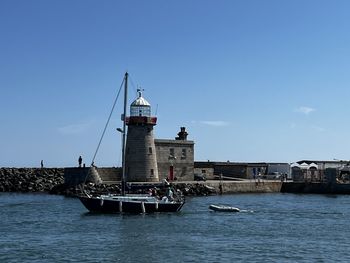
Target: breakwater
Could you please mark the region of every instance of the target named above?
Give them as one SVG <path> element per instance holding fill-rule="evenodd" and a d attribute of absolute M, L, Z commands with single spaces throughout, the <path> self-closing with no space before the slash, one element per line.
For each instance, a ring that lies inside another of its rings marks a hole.
<path fill-rule="evenodd" d="M 61 195 L 70 196 L 75 196 L 82 193 L 83 184 L 72 184 L 73 175 L 69 177 L 69 183 L 65 182 L 65 168 L 0 168 L 0 192 L 44 192 Z M 172 183 L 175 189 L 179 190 L 186 196 L 203 196 L 221 194 L 248 193 L 259 193 L 280 192 L 282 183 L 275 181 L 266 181 L 256 182 L 247 180 L 245 181 L 223 181 L 223 182 L 212 180 L 213 181 L 199 182 L 192 181 L 184 182 L 177 181 Z M 97 184 L 91 183 L 84 184 L 84 190 L 92 194 L 111 193 L 120 193 L 121 187 L 120 183 Z M 153 184 L 145 183 L 133 183 L 127 185 L 130 187 L 126 190 L 130 193 L 146 193 Z M 161 192 L 161 187 L 159 187 Z"/>
<path fill-rule="evenodd" d="M 280 192 L 283 183 L 278 180 L 262 180 L 256 181 L 252 180 L 230 181 L 224 181 L 220 182 L 215 180 L 211 181 L 207 181 L 202 183 L 206 185 L 215 189 L 215 191 L 219 193 L 221 192 L 225 194 L 242 193 L 269 193 Z"/>
<path fill-rule="evenodd" d="M 223 194 L 248 193 L 267 193 L 280 192 L 282 182 L 269 181 L 257 183 L 249 181 L 233 181 L 221 183 L 217 181 L 196 182 L 192 181 L 190 182 L 174 182 L 170 183 L 175 190 L 179 190 L 184 196 L 203 196 Z M 84 185 L 84 191 L 92 195 L 96 195 L 112 193 L 121 194 L 121 184 L 100 184 L 88 183 Z M 163 195 L 165 190 L 163 183 L 140 183 L 129 183 L 126 189 L 126 192 L 132 194 L 147 194 L 151 188 L 156 187 L 158 194 Z M 54 187 L 51 191 L 51 193 L 59 194 L 69 196 L 73 196 L 81 194 L 83 185 L 81 184 L 74 187 L 65 185 Z"/>
<path fill-rule="evenodd" d="M 51 192 L 52 188 L 58 185 L 64 184 L 64 169 L 60 168 L 0 168 L 0 192 Z"/>
<path fill-rule="evenodd" d="M 349 183 L 323 182 L 287 182 L 289 183 L 284 183 L 281 189 L 281 192 L 286 193 L 301 193 L 322 194 L 345 194 L 350 195 L 350 185 Z"/>

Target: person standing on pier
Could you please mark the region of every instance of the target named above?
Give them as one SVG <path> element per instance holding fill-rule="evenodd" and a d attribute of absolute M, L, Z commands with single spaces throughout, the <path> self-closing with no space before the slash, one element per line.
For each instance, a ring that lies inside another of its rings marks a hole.
<path fill-rule="evenodd" d="M 43 161 L 42 159 L 41 161 L 41 168 L 42 170 L 44 166 Z"/>
<path fill-rule="evenodd" d="M 79 156 L 78 162 L 80 169 L 82 166 L 82 158 L 83 157 Z"/>

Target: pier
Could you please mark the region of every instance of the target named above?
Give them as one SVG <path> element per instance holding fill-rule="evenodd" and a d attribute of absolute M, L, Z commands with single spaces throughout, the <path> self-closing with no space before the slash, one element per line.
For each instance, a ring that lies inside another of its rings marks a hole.
<path fill-rule="evenodd" d="M 209 180 L 207 181 L 203 181 L 199 182 L 195 181 L 187 182 L 175 182 L 174 185 L 181 184 L 202 184 L 215 189 L 218 194 L 222 193 L 223 194 L 248 193 L 266 193 L 281 192 L 282 182 L 278 180 L 263 180 L 257 181 L 251 180 L 229 181 L 223 181 L 221 182 L 217 180 Z"/>
<path fill-rule="evenodd" d="M 79 191 L 78 185 L 82 184 L 89 168 L 68 168 L 63 173 L 63 168 L 0 168 L 0 192 L 51 192 L 56 194 L 69 195 L 73 195 Z M 170 182 L 174 187 L 184 191 L 184 195 L 196 195 L 223 194 L 246 193 L 264 193 L 281 192 L 282 182 L 275 180 L 261 180 L 257 181 L 251 180 L 227 181 L 211 180 L 206 181 L 176 181 Z M 120 183 L 119 176 L 111 176 L 119 174 L 118 168 L 98 168 L 100 175 L 104 179 L 102 184 L 96 184 L 90 183 L 89 187 L 93 190 L 118 190 Z M 144 187 L 161 184 L 161 182 L 157 183 L 147 182 L 134 182 L 129 184 L 131 187 L 139 185 L 143 185 Z"/>

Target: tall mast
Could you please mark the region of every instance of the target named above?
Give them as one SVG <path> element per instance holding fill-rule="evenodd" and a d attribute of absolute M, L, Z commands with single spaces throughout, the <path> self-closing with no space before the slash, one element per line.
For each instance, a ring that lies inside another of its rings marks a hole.
<path fill-rule="evenodd" d="M 126 174 L 125 159 L 125 155 L 126 135 L 126 119 L 127 103 L 127 99 L 128 79 L 128 74 L 126 71 L 125 75 L 124 90 L 124 108 L 122 120 L 123 120 L 123 124 L 122 143 L 122 195 L 125 195 Z"/>

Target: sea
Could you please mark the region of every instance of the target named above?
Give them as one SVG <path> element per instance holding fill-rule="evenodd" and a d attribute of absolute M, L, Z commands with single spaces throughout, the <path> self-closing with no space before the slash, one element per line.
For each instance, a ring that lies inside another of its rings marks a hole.
<path fill-rule="evenodd" d="M 260 194 L 242 194 L 187 198 L 186 203 L 181 212 L 158 214 L 119 214 L 109 215 L 89 213 L 78 199 L 46 194 L 20 194 L 0 193 L 0 262 L 174 262 L 350 262 L 350 196 L 285 194 L 278 193 Z M 235 213 L 209 211 L 209 204 L 225 204 L 240 208 L 241 212 Z"/>

